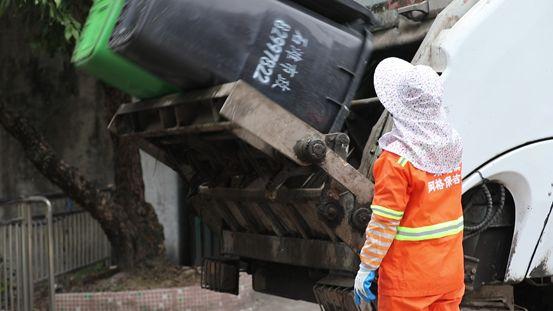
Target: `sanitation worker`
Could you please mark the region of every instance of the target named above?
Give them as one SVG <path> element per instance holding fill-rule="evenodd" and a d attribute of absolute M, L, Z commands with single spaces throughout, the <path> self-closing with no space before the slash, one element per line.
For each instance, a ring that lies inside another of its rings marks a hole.
<path fill-rule="evenodd" d="M 378 310 L 384 311 L 439 310 L 443 311 L 458 310 L 464 291 L 464 275 L 462 242 L 463 226 L 463 216 L 461 202 L 461 168 L 462 142 L 460 136 L 448 121 L 446 110 L 442 102 L 443 89 L 440 77 L 430 67 L 411 64 L 397 58 L 387 58 L 376 67 L 374 82 L 376 93 L 381 102 L 393 117 L 394 127 L 378 141 L 383 151 L 374 166 L 375 191 L 371 208 L 374 212 L 366 230 L 366 241 L 360 253 L 361 263 L 355 281 L 355 303 L 377 299 L 370 288 L 378 268 Z"/>

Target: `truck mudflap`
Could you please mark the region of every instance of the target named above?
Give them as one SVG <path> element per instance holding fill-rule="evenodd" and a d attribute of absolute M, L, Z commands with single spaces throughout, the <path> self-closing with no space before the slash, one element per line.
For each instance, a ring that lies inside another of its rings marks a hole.
<path fill-rule="evenodd" d="M 201 281 L 201 287 L 210 290 L 237 295 L 239 294 L 239 279 L 240 265 L 239 260 L 232 258 L 223 258 L 204 258 L 202 266 Z"/>

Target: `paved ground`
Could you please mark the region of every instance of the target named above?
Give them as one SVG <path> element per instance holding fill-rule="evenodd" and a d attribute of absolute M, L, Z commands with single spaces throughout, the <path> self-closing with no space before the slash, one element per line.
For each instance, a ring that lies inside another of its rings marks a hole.
<path fill-rule="evenodd" d="M 245 310 L 266 311 L 272 311 L 276 310 L 281 311 L 319 311 L 320 309 L 316 304 L 288 299 L 283 298 L 264 294 L 255 292 L 253 294 L 253 304 L 250 308 L 246 308 Z"/>

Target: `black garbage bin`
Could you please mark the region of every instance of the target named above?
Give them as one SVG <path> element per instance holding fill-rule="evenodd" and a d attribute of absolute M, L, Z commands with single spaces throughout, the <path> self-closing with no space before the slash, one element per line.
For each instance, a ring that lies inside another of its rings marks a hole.
<path fill-rule="evenodd" d="M 339 129 L 347 112 L 347 108 L 358 84 L 371 50 L 369 32 L 361 33 L 346 28 L 295 4 L 271 0 L 127 0 L 109 43 L 113 50 L 182 90 L 190 90 L 242 79 L 249 83 L 264 94 L 321 132 Z"/>

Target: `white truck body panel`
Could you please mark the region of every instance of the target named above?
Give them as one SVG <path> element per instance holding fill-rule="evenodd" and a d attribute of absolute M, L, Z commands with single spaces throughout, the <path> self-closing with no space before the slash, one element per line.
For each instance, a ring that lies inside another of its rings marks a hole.
<path fill-rule="evenodd" d="M 464 139 L 465 150 L 463 159 L 464 187 L 465 192 L 482 180 L 477 170 L 486 178 L 505 184 L 515 199 L 516 217 L 515 231 L 505 281 L 513 282 L 520 281 L 538 265 L 543 272 L 553 275 L 553 260 L 549 254 L 553 249 L 553 224 L 548 225 L 547 230 L 543 231 L 544 224 L 551 209 L 552 197 L 553 168 L 550 163 L 553 158 L 553 142 L 545 140 L 553 137 L 553 63 L 549 60 L 553 47 L 553 28 L 550 21 L 553 14 L 552 0 L 536 0 L 531 2 L 507 0 L 480 0 L 450 29 L 445 29 L 432 41 L 421 47 L 431 56 L 414 62 L 426 63 L 443 72 L 445 91 L 444 103 L 449 107 L 451 120 Z M 536 250 L 542 231 L 541 244 Z"/>
<path fill-rule="evenodd" d="M 550 0 L 534 0 L 531 5 L 524 1 L 500 0 L 481 0 L 450 29 L 441 46 L 447 57 L 447 67 L 443 74 L 445 85 L 445 102 L 450 108 L 452 121 L 464 138 L 465 150 L 463 165 L 465 173 L 469 173 L 495 157 L 509 150 L 527 143 L 553 136 L 553 101 L 551 96 L 553 76 L 553 63 L 550 58 L 553 47 L 553 28 L 551 24 L 553 6 Z M 532 12 L 531 18 L 520 19 L 522 12 Z"/>
<path fill-rule="evenodd" d="M 502 184 L 506 187 L 513 196 L 515 207 L 515 224 L 513 240 L 505 278 L 506 282 L 517 282 L 523 280 L 526 276 L 530 262 L 543 261 L 538 254 L 534 255 L 534 251 L 542 233 L 546 221 L 550 213 L 553 200 L 552 192 L 553 170 L 545 169 L 550 165 L 553 153 L 553 140 L 548 140 L 525 146 L 501 156 L 479 169 L 479 173 L 472 174 L 463 181 L 463 191 L 470 189 L 482 181 L 482 177 Z M 545 247 L 545 251 L 553 249 L 553 231 L 547 237 L 544 233 L 541 240 Z M 548 262 L 553 268 L 553 262 Z M 551 220 L 548 226 L 551 227 Z"/>

